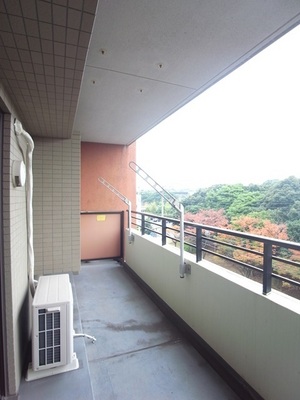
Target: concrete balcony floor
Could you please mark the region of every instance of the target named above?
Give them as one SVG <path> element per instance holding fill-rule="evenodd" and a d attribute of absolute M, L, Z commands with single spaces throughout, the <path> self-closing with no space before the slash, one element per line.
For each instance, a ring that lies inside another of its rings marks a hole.
<path fill-rule="evenodd" d="M 71 277 L 74 299 L 74 327 L 76 332 L 83 332 L 96 337 L 97 341 L 93 343 L 85 337 L 74 338 L 74 346 L 79 362 L 80 369 L 28 382 L 23 380 L 20 389 L 20 400 L 167 400 L 217 400 L 228 399 L 233 400 L 239 398 L 189 343 L 182 336 L 179 332 L 135 283 L 118 262 L 111 260 L 83 262 L 80 274 Z"/>

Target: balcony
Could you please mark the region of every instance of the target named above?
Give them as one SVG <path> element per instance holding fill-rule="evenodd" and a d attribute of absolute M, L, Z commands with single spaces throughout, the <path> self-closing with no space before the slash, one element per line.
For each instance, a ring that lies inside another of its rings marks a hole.
<path fill-rule="evenodd" d="M 75 330 L 96 336 L 97 340 L 94 344 L 83 338 L 75 338 L 75 350 L 80 361 L 79 370 L 36 381 L 22 383 L 20 393 L 22 399 L 116 399 L 199 399 L 199 394 L 204 399 L 281 399 L 292 400 L 297 398 L 300 388 L 298 376 L 300 353 L 299 335 L 300 329 L 299 300 L 273 289 L 264 294 L 264 285 L 259 281 L 250 279 L 202 258 L 198 261 L 194 255 L 185 252 L 185 261 L 191 265 L 191 274 L 186 274 L 182 280 L 179 276 L 179 248 L 167 244 L 162 245 L 160 239 L 144 234 L 137 225 L 132 243 L 125 239 L 124 259 L 122 264 L 112 260 L 92 261 L 83 264 L 79 275 L 71 276 L 75 303 Z M 291 244 L 294 249 L 299 250 L 299 245 Z M 271 274 L 271 280 L 280 278 Z"/>
<path fill-rule="evenodd" d="M 94 344 L 86 338 L 75 338 L 75 348 L 80 366 L 78 370 L 29 382 L 22 381 L 20 392 L 21 400 L 45 399 L 66 400 L 72 399 L 85 400 L 99 399 L 103 400 L 114 399 L 130 400 L 149 399 L 199 399 L 199 393 L 205 399 L 239 399 L 233 391 L 184 337 L 182 333 L 169 321 L 126 272 L 119 262 L 111 260 L 84 262 L 79 275 L 71 276 L 73 288 L 75 330 L 96 336 L 97 340 Z"/>

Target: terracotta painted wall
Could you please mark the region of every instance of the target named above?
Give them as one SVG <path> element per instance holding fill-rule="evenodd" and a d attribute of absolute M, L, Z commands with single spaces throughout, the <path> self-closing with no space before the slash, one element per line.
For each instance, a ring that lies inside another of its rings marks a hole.
<path fill-rule="evenodd" d="M 102 144 L 86 142 L 81 142 L 81 211 L 116 211 L 127 210 L 127 206 L 114 194 L 107 188 L 98 181 L 98 177 L 102 177 L 112 185 L 132 202 L 132 209 L 136 209 L 136 174 L 129 167 L 129 161 L 136 161 L 136 147 L 135 143 L 129 146 Z"/>

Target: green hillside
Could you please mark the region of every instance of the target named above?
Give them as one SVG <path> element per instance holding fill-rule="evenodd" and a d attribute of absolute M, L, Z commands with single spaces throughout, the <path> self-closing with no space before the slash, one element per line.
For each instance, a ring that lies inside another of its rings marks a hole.
<path fill-rule="evenodd" d="M 222 184 L 212 186 L 204 189 L 200 189 L 194 193 L 180 200 L 183 203 L 188 220 L 193 220 L 199 223 L 204 223 L 201 217 L 206 210 L 205 222 L 209 221 L 207 216 L 214 211 L 222 210 L 222 214 L 227 220 L 225 225 L 233 229 L 243 230 L 243 217 L 252 217 L 252 226 L 254 219 L 257 226 L 258 222 L 268 221 L 275 225 L 285 226 L 287 231 L 288 239 L 291 241 L 300 242 L 300 180 L 294 177 L 290 177 L 283 180 L 267 181 L 260 185 L 248 185 L 236 184 L 232 185 Z M 142 202 L 145 211 L 155 214 L 161 214 L 162 204 L 159 194 L 151 192 L 142 192 Z M 175 217 L 176 214 L 169 205 L 164 204 L 164 215 Z M 214 219 L 214 226 L 218 221 Z M 224 227 L 224 221 L 222 223 Z"/>

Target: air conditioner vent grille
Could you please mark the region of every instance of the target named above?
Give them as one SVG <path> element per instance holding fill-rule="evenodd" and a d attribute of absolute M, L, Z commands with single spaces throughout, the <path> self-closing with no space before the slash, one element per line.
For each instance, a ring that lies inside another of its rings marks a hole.
<path fill-rule="evenodd" d="M 39 366 L 43 366 L 58 363 L 61 361 L 61 348 L 60 311 L 48 311 L 45 309 L 40 309 L 39 312 L 38 324 L 39 346 Z"/>
<path fill-rule="evenodd" d="M 59 275 L 40 276 L 32 304 L 32 361 L 27 375 L 26 380 L 32 380 L 76 369 L 80 366 L 73 348 L 73 299 L 72 288 L 68 274 L 57 274 Z"/>

